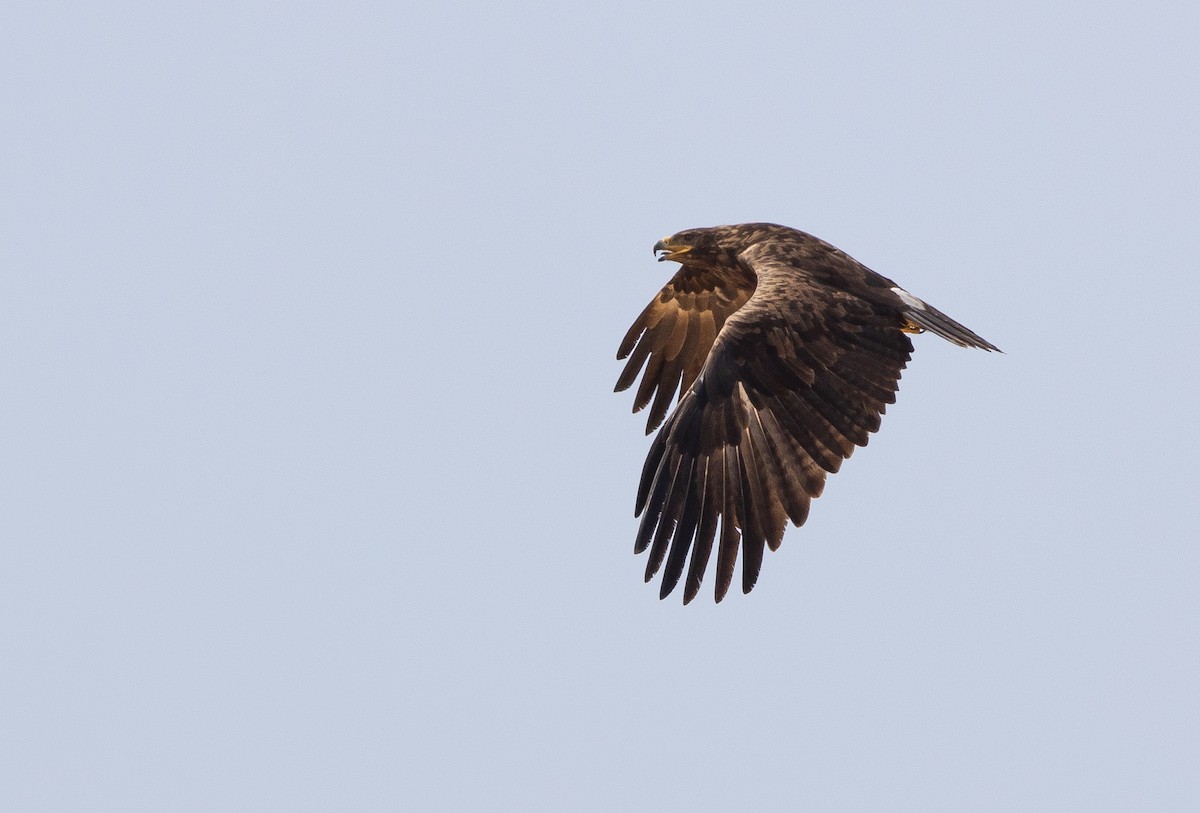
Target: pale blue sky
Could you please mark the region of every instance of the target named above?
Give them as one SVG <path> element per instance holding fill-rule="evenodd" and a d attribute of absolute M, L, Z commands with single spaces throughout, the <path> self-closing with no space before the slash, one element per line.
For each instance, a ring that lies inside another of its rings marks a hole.
<path fill-rule="evenodd" d="M 10 8 L 0 40 L 0 367 L 6 432 L 0 433 L 0 809 L 109 811 L 360 810 L 1194 810 L 1200 808 L 1200 570 L 1196 315 L 1200 293 L 1200 15 L 1190 3 L 756 4 L 202 3 L 29 3 Z M 633 496 L 648 443 L 628 393 L 614 395 L 616 344 L 673 268 L 653 262 L 654 240 L 682 228 L 756 220 L 783 222 L 826 238 L 1005 349 L 1003 356 L 967 351 L 923 335 L 881 432 L 832 479 L 804 528 L 790 530 L 749 597 L 659 602 L 633 552 Z"/>

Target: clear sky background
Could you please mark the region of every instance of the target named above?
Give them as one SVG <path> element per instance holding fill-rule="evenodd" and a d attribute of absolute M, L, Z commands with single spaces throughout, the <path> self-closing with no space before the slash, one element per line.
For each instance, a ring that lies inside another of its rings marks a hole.
<path fill-rule="evenodd" d="M 9 7 L 0 37 L 0 410 L 0 809 L 57 811 L 594 810 L 1200 810 L 1200 533 L 1197 324 L 1200 295 L 1200 17 L 1194 3 L 722 3 L 36 3 Z M 1005 356 L 964 350 L 923 335 L 881 432 L 830 481 L 804 529 L 790 529 L 750 597 L 659 602 L 633 553 L 635 487 L 648 444 L 628 393 L 613 395 L 620 337 L 675 267 L 653 262 L 652 243 L 681 228 L 758 220 L 786 223 L 824 237 L 1004 348 Z"/>

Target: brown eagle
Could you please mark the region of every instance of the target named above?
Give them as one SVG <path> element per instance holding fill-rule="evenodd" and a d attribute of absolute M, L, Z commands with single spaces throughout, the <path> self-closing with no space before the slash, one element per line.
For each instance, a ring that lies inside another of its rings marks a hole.
<path fill-rule="evenodd" d="M 878 429 L 887 404 L 893 403 L 901 374 L 914 348 L 907 334 L 930 331 L 958 345 L 994 351 L 999 348 L 833 246 L 805 232 L 773 224 L 755 223 L 684 230 L 655 244 L 657 259 L 680 262 L 681 268 L 638 317 L 620 344 L 618 359 L 629 358 L 614 389 L 624 391 L 642 374 L 633 406 L 635 412 L 650 404 L 647 435 L 662 422 L 677 391 L 679 402 L 653 441 L 640 481 L 634 516 L 641 516 L 634 552 L 650 551 L 645 576 L 647 583 L 666 561 L 659 598 L 670 594 L 687 568 L 684 604 L 696 597 L 717 538 L 715 600 L 721 602 L 731 583 L 740 545 L 743 593 L 751 591 L 758 577 L 765 548 L 778 549 L 788 520 L 798 527 L 805 522 L 811 500 L 821 495 L 826 478 Z"/>

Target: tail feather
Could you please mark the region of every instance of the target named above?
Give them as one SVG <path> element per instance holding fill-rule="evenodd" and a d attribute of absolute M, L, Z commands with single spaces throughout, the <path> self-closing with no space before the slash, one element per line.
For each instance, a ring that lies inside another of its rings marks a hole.
<path fill-rule="evenodd" d="M 892 289 L 907 307 L 903 313 L 912 323 L 941 337 L 957 345 L 965 347 L 973 347 L 989 351 L 1002 352 L 998 348 L 958 322 L 916 297 L 897 287 Z"/>
<path fill-rule="evenodd" d="M 919 326 L 926 329 L 959 346 L 980 348 L 989 351 L 1003 352 L 995 346 L 964 326 L 932 307 L 926 306 L 925 310 L 910 309 L 904 313 L 910 320 Z"/>

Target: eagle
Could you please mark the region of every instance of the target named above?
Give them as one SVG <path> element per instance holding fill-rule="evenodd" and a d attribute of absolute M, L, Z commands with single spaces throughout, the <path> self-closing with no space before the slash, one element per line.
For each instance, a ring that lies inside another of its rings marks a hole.
<path fill-rule="evenodd" d="M 765 549 L 778 550 L 788 521 L 801 527 L 828 476 L 878 429 L 887 404 L 894 403 L 899 380 L 914 348 L 908 334 L 929 331 L 957 345 L 998 352 L 993 344 L 827 242 L 796 229 L 766 222 L 684 230 L 654 244 L 658 260 L 680 262 L 679 270 L 640 314 L 621 342 L 617 358 L 627 360 L 614 391 L 627 390 L 640 376 L 632 411 L 649 406 L 646 435 L 659 426 L 642 471 L 634 516 L 641 516 L 634 553 L 649 552 L 644 578 L 648 582 L 663 568 L 660 598 L 667 598 L 687 570 L 683 599 L 686 605 L 697 595 L 716 544 L 715 600 L 720 603 L 731 585 L 740 548 L 742 592 L 750 593 L 759 576 Z M 678 403 L 666 416 L 678 391 Z"/>

